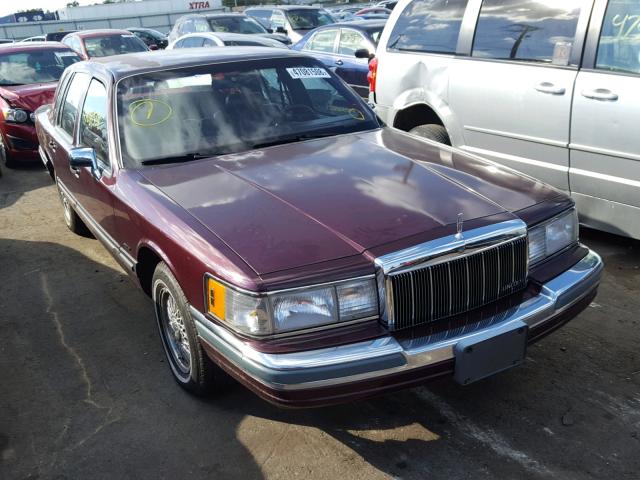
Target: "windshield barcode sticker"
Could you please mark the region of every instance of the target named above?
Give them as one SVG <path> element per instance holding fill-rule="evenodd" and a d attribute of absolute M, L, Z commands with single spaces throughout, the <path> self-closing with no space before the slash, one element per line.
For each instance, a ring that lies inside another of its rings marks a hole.
<path fill-rule="evenodd" d="M 330 78 L 329 73 L 325 69 L 316 67 L 295 67 L 293 68 L 286 68 L 287 71 L 293 79 L 316 78 Z"/>

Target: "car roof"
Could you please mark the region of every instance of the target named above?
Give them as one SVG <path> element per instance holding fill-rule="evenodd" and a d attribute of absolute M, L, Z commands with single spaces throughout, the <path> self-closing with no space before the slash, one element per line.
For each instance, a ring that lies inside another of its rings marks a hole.
<path fill-rule="evenodd" d="M 83 38 L 87 38 L 99 36 L 114 35 L 130 35 L 130 31 L 122 29 L 94 29 L 92 30 L 83 30 L 70 33 L 69 32 L 69 36 L 77 36 Z"/>
<path fill-rule="evenodd" d="M 315 10 L 324 9 L 324 7 L 320 7 L 305 5 L 262 5 L 260 6 L 250 7 L 246 9 L 246 11 L 256 9 L 266 9 L 289 10 L 300 10 L 304 9 L 311 10 Z"/>
<path fill-rule="evenodd" d="M 251 34 L 246 34 L 231 32 L 195 32 L 193 33 L 186 34 L 175 40 L 177 41 L 183 38 L 192 37 L 215 37 L 223 41 L 228 40 L 239 40 L 255 41 L 259 42 L 263 40 L 267 43 L 277 42 L 277 40 L 273 40 L 259 35 Z"/>
<path fill-rule="evenodd" d="M 36 42 L 13 43 L 7 44 L 0 44 L 0 53 L 8 53 L 30 51 L 39 50 L 60 49 L 72 51 L 68 46 L 62 43 L 53 41 L 38 41 Z"/>
<path fill-rule="evenodd" d="M 374 20 L 364 20 L 356 22 L 339 22 L 319 27 L 316 29 L 322 29 L 333 28 L 337 27 L 352 28 L 358 30 L 367 30 L 380 27 L 384 27 L 387 21 L 385 20 L 372 19 Z"/>
<path fill-rule="evenodd" d="M 253 60 L 288 57 L 293 58 L 311 58 L 305 54 L 292 50 L 263 47 L 244 46 L 240 47 L 232 46 L 218 49 L 206 48 L 197 48 L 141 52 L 104 57 L 98 57 L 86 62 L 79 62 L 68 68 L 79 70 L 97 70 L 111 77 L 116 81 L 124 77 L 139 74 L 181 68 L 186 68 L 198 66 L 247 60 Z"/>

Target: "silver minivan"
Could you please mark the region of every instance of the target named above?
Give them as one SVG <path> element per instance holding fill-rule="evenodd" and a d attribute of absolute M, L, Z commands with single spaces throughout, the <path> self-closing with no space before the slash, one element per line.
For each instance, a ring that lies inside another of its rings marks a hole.
<path fill-rule="evenodd" d="M 640 0 L 401 0 L 393 12 L 381 36 L 375 57 L 370 63 L 370 99 L 382 119 L 391 126 L 474 153 L 534 176 L 570 193 L 575 200 L 584 225 L 640 239 Z"/>

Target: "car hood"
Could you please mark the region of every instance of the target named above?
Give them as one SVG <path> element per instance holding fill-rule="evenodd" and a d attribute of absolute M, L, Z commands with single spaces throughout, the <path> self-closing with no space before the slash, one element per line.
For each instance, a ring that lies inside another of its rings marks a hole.
<path fill-rule="evenodd" d="M 52 103 L 57 85 L 56 81 L 53 83 L 46 83 L 12 86 L 8 86 L 0 87 L 0 96 L 6 100 L 11 106 L 25 109 L 33 112 L 42 105 Z"/>
<path fill-rule="evenodd" d="M 465 221 L 497 215 L 527 207 L 556 192 L 527 178 L 484 162 L 385 128 L 371 132 L 345 135 L 272 147 L 240 154 L 222 156 L 189 163 L 144 168 L 140 173 L 218 236 L 260 275 L 365 253 L 369 249 L 455 224 L 459 213 L 463 214 Z"/>

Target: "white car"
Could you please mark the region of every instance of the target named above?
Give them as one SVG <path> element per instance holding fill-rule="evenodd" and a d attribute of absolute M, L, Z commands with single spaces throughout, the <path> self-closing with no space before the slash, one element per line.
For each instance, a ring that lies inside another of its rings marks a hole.
<path fill-rule="evenodd" d="M 19 43 L 28 42 L 42 42 L 46 41 L 46 37 L 44 35 L 40 35 L 38 36 L 34 36 L 26 38 L 20 41 Z"/>
<path fill-rule="evenodd" d="M 200 47 L 248 46 L 259 46 L 279 48 L 288 48 L 281 42 L 268 38 L 261 37 L 254 35 L 219 32 L 202 32 L 198 33 L 193 33 L 184 35 L 168 45 L 167 49 L 195 48 Z"/>

